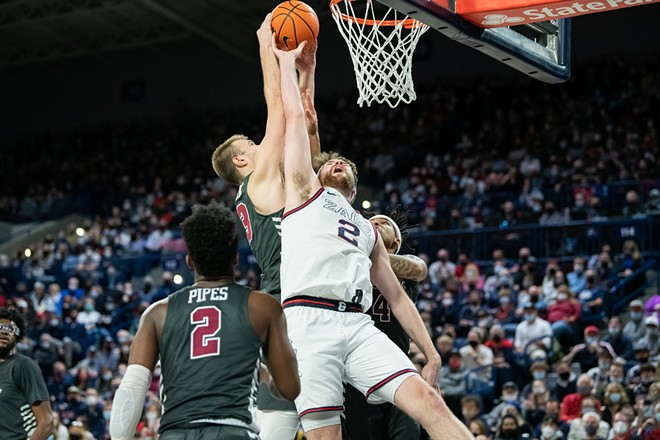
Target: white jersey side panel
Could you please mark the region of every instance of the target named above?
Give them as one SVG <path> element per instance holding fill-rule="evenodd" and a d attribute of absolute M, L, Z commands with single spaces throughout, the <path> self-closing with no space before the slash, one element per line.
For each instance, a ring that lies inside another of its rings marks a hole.
<path fill-rule="evenodd" d="M 372 287 L 369 276 L 371 264 L 370 255 L 377 238 L 376 232 L 371 223 L 353 209 L 344 196 L 334 189 L 321 188 L 307 203 L 284 214 L 282 218 L 282 240 L 281 278 L 282 300 L 301 295 L 319 297 L 348 302 L 354 302 L 359 297 L 358 290 L 362 291 L 360 302 L 365 311 L 372 305 Z"/>

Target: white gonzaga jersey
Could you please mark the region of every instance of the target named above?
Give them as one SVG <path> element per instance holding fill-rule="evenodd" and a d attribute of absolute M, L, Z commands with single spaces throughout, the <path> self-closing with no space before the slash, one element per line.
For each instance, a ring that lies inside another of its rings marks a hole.
<path fill-rule="evenodd" d="M 377 239 L 377 231 L 370 222 L 354 210 L 342 194 L 331 188 L 322 188 L 304 204 L 283 214 L 282 219 L 282 242 L 281 279 L 282 301 L 292 297 L 302 295 L 326 298 L 339 301 L 360 303 L 365 311 L 372 305 L 372 287 L 369 276 L 371 264 L 370 255 Z"/>

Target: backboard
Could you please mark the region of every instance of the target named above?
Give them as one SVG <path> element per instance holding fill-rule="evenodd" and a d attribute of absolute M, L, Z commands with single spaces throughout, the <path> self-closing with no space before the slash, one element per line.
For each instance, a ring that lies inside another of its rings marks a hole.
<path fill-rule="evenodd" d="M 377 0 L 380 2 L 422 22 L 451 39 L 481 52 L 535 79 L 549 83 L 562 83 L 570 77 L 571 33 L 571 19 L 557 13 L 553 15 L 539 13 L 531 17 L 521 14 L 516 15 L 503 13 L 492 5 L 503 2 L 493 0 L 468 1 L 468 7 L 477 2 L 480 11 L 469 10 L 458 0 Z M 550 20 L 542 21 L 543 17 Z M 489 5 L 493 10 L 488 11 Z"/>

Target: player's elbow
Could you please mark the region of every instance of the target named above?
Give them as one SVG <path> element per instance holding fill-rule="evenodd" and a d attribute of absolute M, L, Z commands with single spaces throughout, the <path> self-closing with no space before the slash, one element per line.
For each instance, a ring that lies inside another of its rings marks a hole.
<path fill-rule="evenodd" d="M 39 427 L 42 427 L 44 433 L 50 435 L 54 434 L 54 420 L 53 416 L 52 411 L 48 411 L 47 413 L 42 415 L 40 419 L 38 419 L 37 423 Z"/>
<path fill-rule="evenodd" d="M 428 270 L 426 263 L 420 261 L 419 263 L 415 265 L 415 269 L 412 274 L 412 280 L 416 282 L 420 282 L 427 278 Z"/>
<path fill-rule="evenodd" d="M 272 384 L 273 391 L 276 391 L 275 395 L 279 395 L 283 399 L 290 401 L 294 401 L 300 393 L 300 382 L 297 374 L 292 377 L 289 377 L 284 380 L 278 381 Z"/>

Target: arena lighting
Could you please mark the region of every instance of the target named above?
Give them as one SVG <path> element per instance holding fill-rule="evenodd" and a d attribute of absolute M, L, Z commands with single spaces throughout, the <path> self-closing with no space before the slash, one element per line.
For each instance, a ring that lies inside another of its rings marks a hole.
<path fill-rule="evenodd" d="M 75 230 L 76 235 L 80 237 L 83 237 L 85 233 L 85 230 L 83 228 L 79 227 Z"/>
<path fill-rule="evenodd" d="M 370 209 L 372 205 L 370 201 L 368 200 L 364 200 L 362 203 L 362 208 L 365 209 Z"/>
<path fill-rule="evenodd" d="M 173 280 L 174 284 L 179 285 L 181 285 L 183 282 L 184 281 L 182 276 L 178 274 L 177 274 L 173 276 Z"/>
<path fill-rule="evenodd" d="M 31 258 L 32 253 L 30 248 L 26 248 L 24 252 L 25 257 L 29 258 L 30 256 Z"/>

